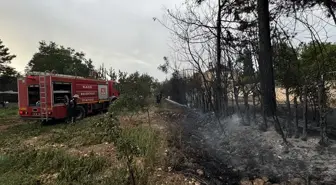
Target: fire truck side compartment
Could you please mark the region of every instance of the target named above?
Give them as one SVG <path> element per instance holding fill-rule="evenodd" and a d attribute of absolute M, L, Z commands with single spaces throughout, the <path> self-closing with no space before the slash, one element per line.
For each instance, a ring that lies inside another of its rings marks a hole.
<path fill-rule="evenodd" d="M 55 82 L 54 80 L 53 85 L 53 100 L 54 105 L 63 105 L 67 103 L 71 97 L 71 92 L 72 86 L 71 88 L 71 83 L 67 82 Z"/>

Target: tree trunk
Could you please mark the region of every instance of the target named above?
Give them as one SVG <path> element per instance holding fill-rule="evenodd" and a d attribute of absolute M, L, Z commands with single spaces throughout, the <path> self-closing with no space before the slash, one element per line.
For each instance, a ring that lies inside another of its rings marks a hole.
<path fill-rule="evenodd" d="M 318 114 L 317 116 L 318 112 L 317 114 L 317 109 L 315 104 L 314 101 L 312 105 L 314 106 L 312 106 L 313 116 L 312 120 L 315 121 L 317 121 Z M 317 124 L 317 126 L 318 126 L 318 125 Z"/>
<path fill-rule="evenodd" d="M 320 106 L 315 104 L 317 103 L 314 103 L 313 105 L 314 109 L 314 113 L 313 116 L 314 116 L 313 120 L 316 121 L 316 125 L 317 127 L 320 126 L 319 123 L 320 114 L 319 109 L 318 107 Z"/>
<path fill-rule="evenodd" d="M 206 106 L 207 104 L 206 100 L 206 96 L 204 92 L 202 92 L 202 104 L 203 112 L 206 112 Z"/>
<path fill-rule="evenodd" d="M 201 104 L 202 106 L 202 99 L 201 101 L 202 97 L 202 94 L 198 92 L 195 92 L 196 104 L 198 109 L 201 109 L 202 108 Z"/>
<path fill-rule="evenodd" d="M 213 106 L 212 102 L 213 104 L 212 100 L 213 102 L 212 97 L 214 93 L 212 92 L 214 91 L 210 91 L 209 94 L 208 98 L 207 111 L 210 111 L 208 110 L 212 111 L 216 111 L 215 110 L 210 110 L 214 107 L 211 107 L 211 103 Z"/>
<path fill-rule="evenodd" d="M 279 121 L 276 112 L 273 116 L 273 119 L 275 123 L 275 127 L 276 131 L 280 134 L 285 144 L 286 144 L 288 143 L 285 136 L 283 131 L 281 127 L 278 126 L 280 126 L 280 122 Z"/>
<path fill-rule="evenodd" d="M 303 118 L 304 122 L 303 127 L 302 140 L 307 140 L 307 128 L 308 124 L 307 115 L 307 103 L 308 105 L 307 98 L 307 88 L 305 84 L 303 87 Z"/>
<path fill-rule="evenodd" d="M 238 114 L 241 116 L 241 113 L 239 105 L 239 95 L 238 97 L 239 93 L 238 90 L 235 86 L 234 89 L 235 102 L 237 109 Z"/>
<path fill-rule="evenodd" d="M 327 146 L 328 144 L 328 139 L 326 129 L 327 129 L 326 124 L 326 118 L 325 120 L 326 114 L 325 108 L 324 93 L 324 83 L 323 79 L 322 79 L 319 85 L 318 90 L 319 109 L 320 119 L 320 135 L 321 139 L 319 143 L 319 144 L 323 146 Z"/>
<path fill-rule="evenodd" d="M 253 92 L 252 98 L 253 104 L 253 118 L 255 122 L 256 120 L 256 104 L 255 99 L 256 95 L 254 90 Z"/>
<path fill-rule="evenodd" d="M 196 90 L 194 90 L 193 93 L 194 106 L 195 108 L 199 108 L 199 99 L 197 95 L 198 94 Z"/>
<path fill-rule="evenodd" d="M 224 74 L 224 81 L 223 96 L 223 111 L 225 116 L 228 116 L 229 114 L 228 98 L 228 76 L 226 72 Z"/>
<path fill-rule="evenodd" d="M 232 114 L 236 113 L 235 112 L 235 107 L 234 109 L 235 104 L 234 101 L 235 100 L 234 93 L 232 93 L 232 101 L 231 99 L 232 103 L 231 101 L 232 110 Z"/>
<path fill-rule="evenodd" d="M 216 72 L 216 97 L 215 101 L 216 110 L 214 111 L 218 111 L 221 109 L 222 101 L 222 95 L 221 82 L 222 84 L 221 75 L 221 50 L 221 27 L 221 0 L 218 0 L 218 10 L 217 15 L 216 34 L 216 55 L 217 59 Z"/>
<path fill-rule="evenodd" d="M 299 122 L 298 111 L 298 107 L 297 96 L 295 96 L 294 99 L 295 117 L 295 138 L 299 138 Z"/>
<path fill-rule="evenodd" d="M 248 93 L 246 89 L 242 89 L 245 91 L 243 91 L 244 95 L 244 99 L 245 111 L 245 115 L 247 122 L 247 123 L 245 124 L 250 125 L 250 116 L 249 112 L 250 114 L 248 99 Z"/>
<path fill-rule="evenodd" d="M 260 51 L 259 52 L 259 69 L 261 77 L 261 81 L 260 82 L 264 109 L 267 116 L 274 116 L 276 110 L 275 87 L 273 69 L 273 63 L 271 54 L 272 52 L 270 34 L 270 26 L 269 5 L 268 0 L 258 0 L 257 12 L 258 12 L 259 44 Z"/>
<path fill-rule="evenodd" d="M 239 105 L 239 91 L 234 80 L 235 80 L 234 78 L 234 74 L 233 69 L 232 62 L 230 57 L 228 57 L 228 67 L 229 65 L 232 80 L 232 84 L 233 92 L 234 95 L 237 108 L 238 115 L 242 118 L 242 122 L 244 123 L 244 118 L 241 113 Z"/>
<path fill-rule="evenodd" d="M 289 88 L 287 88 L 285 89 L 286 93 L 286 99 L 287 115 L 287 123 L 286 128 L 287 132 L 286 136 L 290 138 L 291 136 L 292 138 L 292 118 L 291 109 L 290 105 Z"/>
<path fill-rule="evenodd" d="M 267 118 L 265 111 L 265 108 L 263 104 L 264 104 L 263 101 L 264 100 L 260 97 L 259 99 L 261 107 L 261 109 L 263 120 L 263 125 L 261 129 L 264 131 L 266 131 L 268 127 Z"/>

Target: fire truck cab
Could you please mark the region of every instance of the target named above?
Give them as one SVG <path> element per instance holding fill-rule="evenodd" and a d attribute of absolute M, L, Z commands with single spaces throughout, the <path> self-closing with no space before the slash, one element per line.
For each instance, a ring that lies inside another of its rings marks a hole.
<path fill-rule="evenodd" d="M 88 115 L 93 113 L 107 110 L 109 106 L 120 94 L 118 87 L 118 83 L 112 80 L 102 80 L 85 78 L 77 76 L 65 75 L 46 72 L 29 72 L 26 77 L 20 78 L 18 80 L 18 98 L 19 114 L 22 119 L 38 119 L 44 121 L 59 119 L 63 119 L 67 117 L 68 103 L 74 94 L 78 94 L 79 98 L 77 104 L 77 119 L 81 119 Z"/>

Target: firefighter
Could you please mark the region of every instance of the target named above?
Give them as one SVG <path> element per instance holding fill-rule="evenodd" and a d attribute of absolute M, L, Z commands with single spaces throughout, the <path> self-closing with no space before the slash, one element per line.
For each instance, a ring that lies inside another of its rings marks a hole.
<path fill-rule="evenodd" d="M 160 95 L 158 93 L 156 96 L 156 103 L 159 104 L 160 102 Z"/>
<path fill-rule="evenodd" d="M 71 120 L 71 123 L 74 123 L 76 120 L 76 113 L 77 105 L 77 101 L 79 97 L 78 93 L 77 95 L 76 93 L 72 98 L 69 103 L 69 110 L 68 108 L 69 113 L 70 114 L 68 114 Z"/>
<path fill-rule="evenodd" d="M 162 103 L 161 102 L 162 96 L 162 91 L 159 91 L 161 92 L 156 95 L 157 103 L 158 104 Z"/>

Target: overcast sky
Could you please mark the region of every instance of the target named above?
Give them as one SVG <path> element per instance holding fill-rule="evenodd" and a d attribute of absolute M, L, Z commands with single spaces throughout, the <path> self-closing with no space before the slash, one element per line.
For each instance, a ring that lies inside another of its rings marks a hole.
<path fill-rule="evenodd" d="M 157 66 L 163 62 L 163 56 L 169 55 L 170 50 L 168 46 L 169 38 L 169 32 L 157 22 L 153 21 L 152 17 L 160 17 L 164 14 L 163 7 L 172 7 L 184 0 L 130 0 L 126 1 L 116 0 L 0 0 L 0 37 L 13 54 L 17 54 L 17 58 L 12 62 L 12 66 L 22 71 L 37 49 L 40 40 L 53 41 L 59 44 L 72 47 L 77 50 L 85 52 L 88 57 L 92 59 L 97 67 L 103 62 L 105 66 L 111 67 L 125 71 L 133 72 L 137 70 L 141 72 L 146 72 L 158 78 L 162 79 L 166 76 L 157 70 Z"/>
<path fill-rule="evenodd" d="M 37 49 L 39 41 L 43 40 L 56 42 L 58 44 L 71 47 L 79 51 L 85 52 L 89 58 L 93 60 L 96 67 L 103 63 L 108 67 L 112 67 L 118 70 L 133 72 L 137 70 L 141 72 L 146 72 L 162 80 L 167 76 L 157 70 L 157 66 L 163 62 L 163 56 L 169 56 L 171 51 L 167 44 L 170 42 L 168 31 L 157 22 L 153 22 L 153 17 L 160 17 L 164 14 L 163 7 L 171 8 L 184 2 L 186 0 L 130 0 L 126 1 L 118 0 L 0 0 L 0 38 L 8 48 L 9 47 L 12 53 L 17 55 L 17 59 L 13 60 L 12 66 L 22 71 Z M 332 26 L 328 26 L 329 38 L 330 41 L 335 41 L 335 29 L 332 22 Z M 297 36 L 304 40 L 306 36 L 310 38 L 310 34 L 303 34 L 301 33 Z M 314 22 L 321 22 L 321 19 L 316 19 Z"/>

